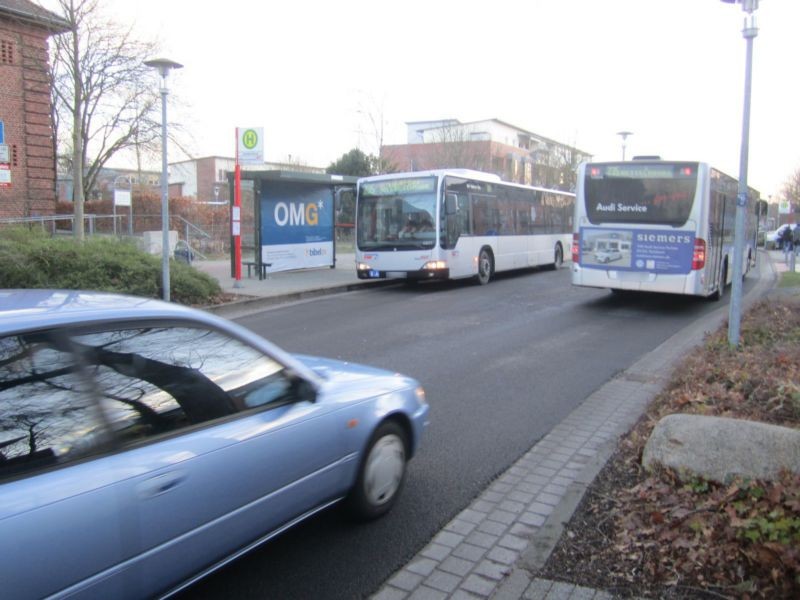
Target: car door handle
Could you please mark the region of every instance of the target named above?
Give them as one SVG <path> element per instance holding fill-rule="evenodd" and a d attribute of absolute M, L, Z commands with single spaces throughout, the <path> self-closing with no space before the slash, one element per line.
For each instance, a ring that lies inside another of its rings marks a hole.
<path fill-rule="evenodd" d="M 169 472 L 151 478 L 141 483 L 136 487 L 140 497 L 145 498 L 152 498 L 168 492 L 178 486 L 185 478 L 185 474 L 181 472 Z"/>

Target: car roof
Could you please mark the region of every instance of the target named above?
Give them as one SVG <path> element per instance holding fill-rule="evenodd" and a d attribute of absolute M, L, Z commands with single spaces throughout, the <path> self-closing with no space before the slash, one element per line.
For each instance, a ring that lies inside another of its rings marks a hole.
<path fill-rule="evenodd" d="M 23 289 L 16 290 L 0 289 L 0 334 L 6 334 L 17 331 L 114 320 L 139 319 L 189 319 L 215 325 L 217 320 L 206 313 L 183 306 L 146 298 L 102 292 L 69 290 Z"/>
<path fill-rule="evenodd" d="M 221 330 L 253 345 L 311 381 L 319 383 L 320 377 L 314 371 L 288 353 L 269 341 L 236 323 L 204 311 L 155 299 L 95 291 L 31 289 L 0 289 L 0 336 L 54 328 L 129 321 L 187 321 L 193 324 Z"/>

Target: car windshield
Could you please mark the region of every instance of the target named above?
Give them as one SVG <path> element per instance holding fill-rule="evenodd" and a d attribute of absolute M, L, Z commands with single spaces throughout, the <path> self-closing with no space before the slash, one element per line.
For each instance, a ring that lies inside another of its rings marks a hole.
<path fill-rule="evenodd" d="M 432 248 L 436 242 L 435 212 L 436 206 L 436 178 L 432 177 L 403 179 L 368 182 L 361 185 L 359 190 L 357 214 L 357 247 L 362 250 L 399 249 L 423 249 Z"/>

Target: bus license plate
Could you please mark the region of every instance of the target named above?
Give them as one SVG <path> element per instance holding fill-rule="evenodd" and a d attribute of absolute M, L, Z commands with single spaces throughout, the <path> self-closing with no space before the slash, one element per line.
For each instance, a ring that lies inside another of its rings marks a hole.
<path fill-rule="evenodd" d="M 380 272 L 376 270 L 370 270 L 368 274 L 370 278 L 379 278 L 380 276 Z"/>

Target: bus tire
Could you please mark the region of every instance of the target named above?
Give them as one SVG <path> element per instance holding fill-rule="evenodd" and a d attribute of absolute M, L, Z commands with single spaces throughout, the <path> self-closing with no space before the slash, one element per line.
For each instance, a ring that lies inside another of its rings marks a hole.
<path fill-rule="evenodd" d="M 744 281 L 749 273 L 752 265 L 753 264 L 752 259 L 752 250 L 748 250 L 747 260 L 746 261 L 745 266 L 743 270 L 742 277 L 742 281 Z"/>
<path fill-rule="evenodd" d="M 483 247 L 480 252 L 478 259 L 478 269 L 477 280 L 480 285 L 484 285 L 488 284 L 493 274 L 494 267 L 493 263 L 493 259 L 490 249 Z"/>
<path fill-rule="evenodd" d="M 563 266 L 564 262 L 563 248 L 560 243 L 557 243 L 554 250 L 554 261 L 550 267 L 553 270 L 557 270 Z"/>
<path fill-rule="evenodd" d="M 718 284 L 717 289 L 711 296 L 712 300 L 718 301 L 723 299 L 725 294 L 726 289 L 727 271 L 727 261 L 725 261 L 722 267 Z"/>

